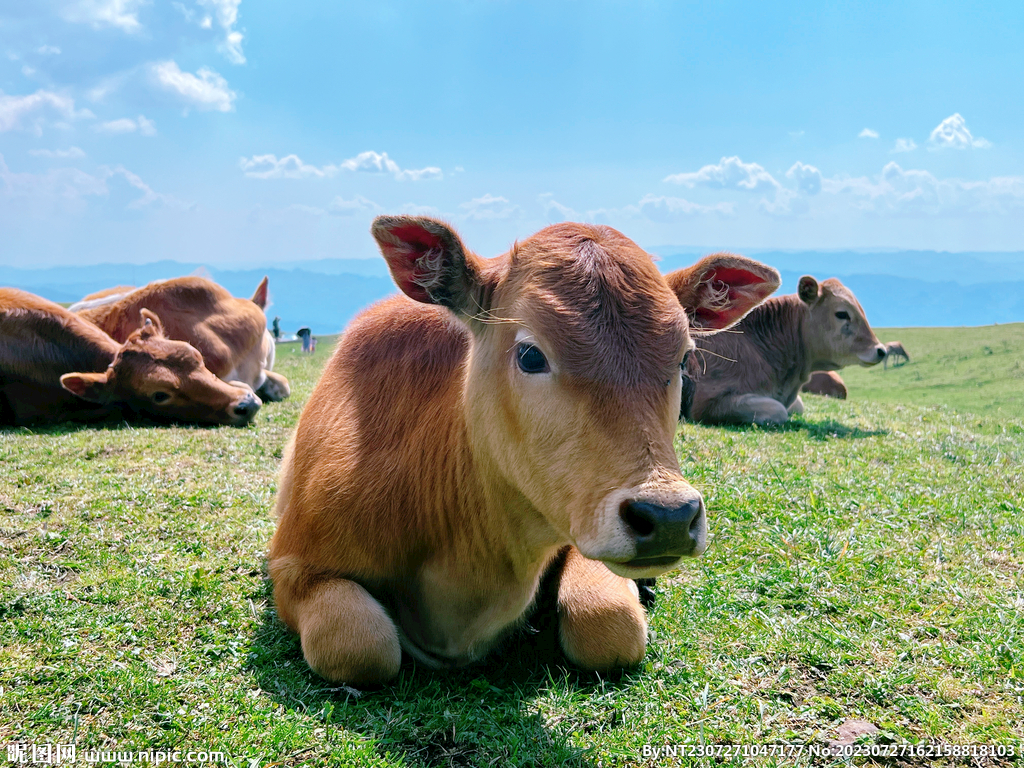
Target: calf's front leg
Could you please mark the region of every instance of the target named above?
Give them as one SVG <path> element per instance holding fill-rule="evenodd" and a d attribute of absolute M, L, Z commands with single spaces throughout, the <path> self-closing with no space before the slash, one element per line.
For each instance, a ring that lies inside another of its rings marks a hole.
<path fill-rule="evenodd" d="M 601 670 L 634 665 L 641 661 L 646 651 L 647 627 L 646 615 L 639 601 L 636 584 L 631 580 L 615 575 L 603 563 L 585 558 L 574 547 L 569 550 L 559 580 L 557 601 L 558 607 L 560 644 L 567 657 L 574 663 L 586 669 Z"/>
<path fill-rule="evenodd" d="M 397 628 L 381 604 L 357 583 L 343 579 L 330 579 L 316 585 L 298 600 L 289 600 L 291 590 L 274 590 L 280 615 L 300 636 L 304 656 L 311 670 L 328 680 L 356 685 L 370 685 L 384 683 L 397 675 L 402 658 Z"/>

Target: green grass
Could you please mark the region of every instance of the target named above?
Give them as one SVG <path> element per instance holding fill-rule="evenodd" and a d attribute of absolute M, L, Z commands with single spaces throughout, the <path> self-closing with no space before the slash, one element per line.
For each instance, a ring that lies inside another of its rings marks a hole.
<path fill-rule="evenodd" d="M 366 693 L 329 685 L 307 670 L 296 639 L 277 622 L 264 573 L 276 474 L 281 451 L 330 349 L 323 338 L 314 358 L 282 344 L 276 367 L 293 382 L 293 399 L 264 407 L 252 428 L 74 427 L 0 432 L 0 743 L 76 743 L 79 748 L 221 750 L 239 767 L 260 756 L 262 765 L 427 766 L 622 766 L 686 764 L 686 760 L 644 758 L 643 747 L 689 742 L 823 744 L 848 719 L 865 719 L 879 727 L 874 742 L 1011 743 L 1024 738 L 1024 422 L 984 406 L 969 416 L 923 403 L 923 394 L 896 405 L 869 396 L 854 376 L 848 402 L 808 397 L 806 414 L 782 429 L 680 427 L 678 449 L 685 475 L 706 494 L 714 538 L 706 557 L 658 582 L 648 655 L 640 668 L 610 677 L 576 671 L 551 649 L 549 633 L 521 641 L 478 668 L 436 673 L 407 662 L 394 685 Z M 922 340 L 933 337 L 937 350 L 953 349 L 955 334 L 900 332 L 915 361 L 901 370 L 863 372 L 866 381 L 893 382 L 913 371 L 942 373 Z M 826 764 L 805 757 L 754 760 L 761 765 Z M 964 382 L 950 406 L 970 405 L 972 389 Z M 934 764 L 909 758 L 888 765 Z"/>
<path fill-rule="evenodd" d="M 1024 418 L 1024 323 L 965 328 L 892 328 L 874 329 L 882 341 L 900 340 L 912 358 L 908 364 L 895 367 L 847 368 L 840 372 L 850 391 L 850 397 L 865 401 L 947 406 L 959 412 L 1002 417 Z"/>

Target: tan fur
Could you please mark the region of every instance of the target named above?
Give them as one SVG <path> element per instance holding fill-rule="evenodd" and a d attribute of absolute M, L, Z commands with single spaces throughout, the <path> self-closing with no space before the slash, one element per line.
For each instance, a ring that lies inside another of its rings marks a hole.
<path fill-rule="evenodd" d="M 803 385 L 802 391 L 827 397 L 839 399 L 846 399 L 848 394 L 845 384 L 840 376 L 832 371 L 817 371 L 812 373 L 808 382 Z"/>
<path fill-rule="evenodd" d="M 166 339 L 158 316 L 147 309 L 139 310 L 139 327 L 120 344 L 91 323 L 52 302 L 16 289 L 0 289 L 0 421 L 18 424 L 52 421 L 101 418 L 124 409 L 144 412 L 152 416 L 183 421 L 242 425 L 250 422 L 261 404 L 248 387 L 227 385 L 205 368 L 200 353 L 188 343 Z"/>
<path fill-rule="evenodd" d="M 274 356 L 274 340 L 267 328 L 262 306 L 266 303 L 266 277 L 259 285 L 252 300 L 236 298 L 219 285 L 202 277 L 185 277 L 155 282 L 138 289 L 121 287 L 95 293 L 83 299 L 83 303 L 106 297 L 118 297 L 110 303 L 83 307 L 76 312 L 102 329 L 116 340 L 121 341 L 140 326 L 139 311 L 142 307 L 151 308 L 162 317 L 169 338 L 187 341 L 201 351 L 207 368 L 224 381 L 239 381 L 250 387 L 268 400 L 282 400 L 291 393 L 287 378 L 270 372 Z"/>
<path fill-rule="evenodd" d="M 598 669 L 636 663 L 644 654 L 647 624 L 631 578 L 660 574 L 703 550 L 706 525 L 701 497 L 682 477 L 672 445 L 680 399 L 680 360 L 689 347 L 687 314 L 646 253 L 613 229 L 568 223 L 545 229 L 494 260 L 479 259 L 444 223 L 425 218 L 379 217 L 372 230 L 403 292 L 368 309 L 350 323 L 306 406 L 283 462 L 277 500 L 278 528 L 270 547 L 269 564 L 279 616 L 300 635 L 308 664 L 327 679 L 366 683 L 388 680 L 397 672 L 396 639 L 415 659 L 432 666 L 462 665 L 479 658 L 528 612 L 545 569 L 569 546 L 558 590 L 561 638 L 567 655 L 582 666 Z M 645 540 L 623 515 L 624 505 L 635 503 L 667 511 Z M 526 373 L 517 364 L 519 346 L 533 343 L 550 365 L 548 372 Z M 701 305 L 709 293 L 684 279 L 681 286 Z"/>
<path fill-rule="evenodd" d="M 869 325 L 862 307 L 851 292 L 834 277 L 819 284 L 811 276 L 803 276 L 798 294 L 771 298 L 756 308 L 730 331 L 699 340 L 697 353 L 699 373 L 696 377 L 691 415 L 694 420 L 710 423 L 743 423 L 782 424 L 792 414 L 803 410 L 798 393 L 814 371 L 834 371 L 851 364 L 872 365 L 882 361 L 885 352 Z M 845 312 L 850 319 L 838 319 L 837 312 Z"/>

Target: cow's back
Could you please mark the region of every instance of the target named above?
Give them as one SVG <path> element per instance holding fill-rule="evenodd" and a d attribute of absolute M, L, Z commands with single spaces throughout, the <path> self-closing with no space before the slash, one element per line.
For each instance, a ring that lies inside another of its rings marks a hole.
<path fill-rule="evenodd" d="M 444 520 L 444 511 L 465 507 L 455 501 L 473 490 L 465 483 L 456 488 L 451 478 L 469 478 L 468 469 L 451 466 L 467 463 L 461 403 L 463 378 L 470 343 L 469 331 L 444 308 L 417 303 L 399 295 L 377 304 L 355 318 L 337 346 L 306 405 L 284 463 L 277 507 L 280 522 L 270 550 L 271 567 L 279 571 L 290 557 L 317 564 L 324 570 L 372 583 L 374 578 L 414 572 L 418 552 L 432 549 L 454 521 Z M 341 531 L 358 531 L 358 540 L 345 540 L 352 535 Z"/>
<path fill-rule="evenodd" d="M 146 308 L 160 316 L 167 337 L 189 342 L 199 350 L 208 369 L 219 377 L 227 376 L 239 359 L 261 342 L 266 328 L 264 312 L 250 300 L 233 297 L 227 290 L 213 282 L 200 277 L 186 277 L 156 282 L 134 290 L 107 304 L 83 308 L 78 314 L 98 326 L 121 344 L 141 325 L 140 310 Z"/>

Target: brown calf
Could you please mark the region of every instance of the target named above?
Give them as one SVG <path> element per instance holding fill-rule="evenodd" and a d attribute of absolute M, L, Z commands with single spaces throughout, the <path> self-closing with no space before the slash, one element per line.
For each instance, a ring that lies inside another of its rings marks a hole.
<path fill-rule="evenodd" d="M 870 328 L 863 309 L 851 291 L 834 277 L 819 284 L 811 275 L 800 278 L 798 294 L 771 298 L 755 309 L 729 332 L 709 337 L 699 343 L 700 372 L 697 377 L 691 415 L 694 420 L 710 423 L 782 424 L 790 414 L 802 412 L 803 406 L 798 393 L 814 371 L 834 371 L 851 364 L 874 365 L 885 359 L 885 349 Z"/>
<path fill-rule="evenodd" d="M 140 327 L 119 344 L 100 329 L 58 305 L 23 291 L 0 288 L 0 422 L 18 424 L 67 420 L 89 420 L 127 409 L 163 419 L 243 426 L 251 421 L 261 403 L 248 387 L 225 384 L 205 368 L 199 352 L 186 343 L 165 338 L 159 318 L 147 309 L 140 310 Z"/>
<path fill-rule="evenodd" d="M 224 381 L 239 381 L 251 387 L 264 400 L 279 401 L 289 396 L 291 387 L 285 377 L 272 371 L 275 354 L 275 341 L 266 326 L 267 278 L 262 280 L 252 299 L 234 298 L 227 290 L 207 279 L 199 277 L 186 277 L 154 282 L 141 288 L 121 287 L 104 290 L 86 297 L 70 309 L 101 328 L 117 341 L 123 341 L 140 326 L 139 310 L 145 307 L 157 312 L 163 320 L 166 334 L 170 338 L 189 342 L 202 353 L 206 367 Z"/>
<path fill-rule="evenodd" d="M 562 554 L 557 591 L 561 647 L 573 662 L 593 670 L 637 663 L 645 653 L 646 621 L 632 578 L 659 575 L 705 549 L 706 521 L 702 496 L 683 479 L 673 447 L 681 392 L 680 363 L 692 346 L 689 329 L 728 327 L 779 285 L 776 271 L 740 257 L 713 256 L 667 282 L 644 251 L 613 228 L 566 223 L 545 229 L 495 259 L 485 260 L 468 251 L 448 225 L 427 218 L 379 217 L 371 230 L 403 295 L 380 302 L 355 318 L 339 343 L 306 407 L 284 458 L 277 500 L 279 523 L 268 554 L 279 616 L 299 635 L 309 667 L 328 679 L 364 684 L 386 681 L 398 672 L 402 649 L 429 666 L 458 666 L 481 658 L 530 608 L 545 570 Z"/>
<path fill-rule="evenodd" d="M 832 371 L 814 371 L 809 379 L 803 386 L 801 391 L 837 399 L 846 399 L 848 394 L 845 384 L 840 376 Z"/>

